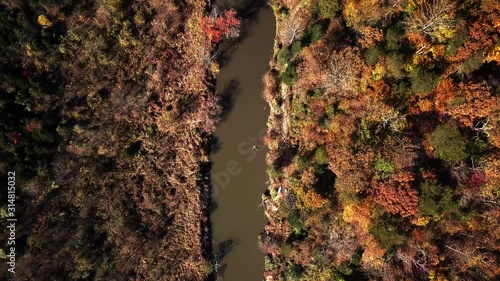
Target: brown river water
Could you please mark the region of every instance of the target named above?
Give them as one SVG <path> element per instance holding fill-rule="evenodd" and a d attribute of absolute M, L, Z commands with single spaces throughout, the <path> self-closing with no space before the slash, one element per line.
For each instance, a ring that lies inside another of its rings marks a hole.
<path fill-rule="evenodd" d="M 265 171 L 265 149 L 262 143 L 262 137 L 265 132 L 269 110 L 262 96 L 263 85 L 262 80 L 263 76 L 269 69 L 275 33 L 275 20 L 270 8 L 256 8 L 252 21 L 245 25 L 247 29 L 242 39 L 229 55 L 227 63 L 223 64 L 217 78 L 216 88 L 219 93 L 231 97 L 225 119 L 219 126 L 215 134 L 218 141 L 218 149 L 211 154 L 212 165 L 212 182 L 214 209 L 211 219 L 215 251 L 218 262 L 218 280 L 231 281 L 259 281 L 263 279 L 264 263 L 264 256 L 258 249 L 258 236 L 267 222 L 261 204 L 261 195 L 265 191 L 267 178 Z M 231 1 L 230 5 L 235 7 L 238 1 Z"/>

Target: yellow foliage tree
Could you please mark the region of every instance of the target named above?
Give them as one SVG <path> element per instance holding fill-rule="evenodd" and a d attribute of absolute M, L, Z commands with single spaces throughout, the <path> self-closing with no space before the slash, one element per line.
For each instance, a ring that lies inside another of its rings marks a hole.
<path fill-rule="evenodd" d="M 482 195 L 488 198 L 493 198 L 498 199 L 500 196 L 500 152 L 497 151 L 485 159 L 484 170 L 487 179 L 486 186 L 483 188 L 481 190 Z"/>
<path fill-rule="evenodd" d="M 303 207 L 308 208 L 314 209 L 322 207 L 326 204 L 327 200 L 322 197 L 317 193 L 313 190 L 304 188 L 305 187 L 301 187 L 296 190 L 295 191 L 297 195 L 297 198 L 302 202 L 303 206 Z"/>
<path fill-rule="evenodd" d="M 383 263 L 383 257 L 386 251 L 383 248 L 375 238 L 371 236 L 369 236 L 365 242 L 363 246 L 364 251 L 362 255 L 362 260 L 363 264 L 369 264 L 372 266 L 377 267 L 382 265 Z"/>
<path fill-rule="evenodd" d="M 487 57 L 485 59 L 486 62 L 491 62 L 493 61 L 500 62 L 500 45 L 495 47 L 492 51 L 488 53 Z"/>
<path fill-rule="evenodd" d="M 38 23 L 42 26 L 45 27 L 49 27 L 53 25 L 53 23 L 44 15 L 39 15 L 37 19 Z"/>
<path fill-rule="evenodd" d="M 356 223 L 360 226 L 362 230 L 367 232 L 371 224 L 371 217 L 370 208 L 364 206 L 360 204 L 351 204 L 344 207 L 343 216 L 343 220 L 348 223 Z"/>

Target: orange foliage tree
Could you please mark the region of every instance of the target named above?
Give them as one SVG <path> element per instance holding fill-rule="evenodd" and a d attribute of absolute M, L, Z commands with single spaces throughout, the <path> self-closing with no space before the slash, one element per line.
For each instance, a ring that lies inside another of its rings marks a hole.
<path fill-rule="evenodd" d="M 444 113 L 446 109 L 448 103 L 456 94 L 458 90 L 457 87 L 451 78 L 446 78 L 442 80 L 441 80 L 437 87 L 436 86 L 435 94 L 434 105 L 437 110 L 442 113 Z"/>
<path fill-rule="evenodd" d="M 369 0 L 346 0 L 344 2 L 343 15 L 349 25 L 352 25 L 354 28 L 359 29 L 364 26 L 369 25 L 374 25 L 378 21 L 391 12 L 394 11 L 397 5 L 391 4 L 387 1 Z"/>
<path fill-rule="evenodd" d="M 484 166 L 484 170 L 487 181 L 486 186 L 482 191 L 483 195 L 487 197 L 496 197 L 500 196 L 498 188 L 500 185 L 500 152 L 498 151 L 491 154 L 486 157 L 484 161 L 485 162 Z"/>
<path fill-rule="evenodd" d="M 481 83 L 459 83 L 457 97 L 452 101 L 446 112 L 449 115 L 458 120 L 463 124 L 470 127 L 474 126 L 474 122 L 476 122 L 482 118 L 486 118 L 494 111 L 500 109 L 497 98 L 495 96 L 491 96 L 489 86 L 485 82 Z"/>
<path fill-rule="evenodd" d="M 498 35 L 492 32 L 491 24 L 487 22 L 485 18 L 480 18 L 479 20 L 470 24 L 468 32 L 469 35 L 463 45 L 459 47 L 457 53 L 449 58 L 452 63 L 449 71 L 453 72 L 457 69 L 459 73 L 467 74 L 476 69 L 482 64 L 482 59 L 496 42 L 498 41 Z"/>
<path fill-rule="evenodd" d="M 491 115 L 490 115 L 488 120 L 491 125 L 487 126 L 488 124 L 485 123 L 485 129 L 487 129 L 488 136 L 491 143 L 493 145 L 498 148 L 500 148 L 500 111 L 498 111 Z"/>
<path fill-rule="evenodd" d="M 380 29 L 375 27 L 369 26 L 362 26 L 364 27 L 360 27 L 360 32 L 362 33 L 362 37 L 359 39 L 360 43 L 363 48 L 369 48 L 376 45 L 378 42 L 382 41 L 384 37 L 383 34 L 383 30 Z"/>
<path fill-rule="evenodd" d="M 414 178 L 409 172 L 401 172 L 389 180 L 380 182 L 381 181 L 375 181 L 372 183 L 375 201 L 384 207 L 387 212 L 400 215 L 404 218 L 415 218 L 418 214 L 418 193 L 410 185 Z"/>

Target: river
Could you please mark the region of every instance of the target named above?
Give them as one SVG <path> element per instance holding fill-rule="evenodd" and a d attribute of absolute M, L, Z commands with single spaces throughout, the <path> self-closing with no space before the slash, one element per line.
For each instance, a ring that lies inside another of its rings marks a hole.
<path fill-rule="evenodd" d="M 264 256 L 258 249 L 258 236 L 267 222 L 261 205 L 261 195 L 265 191 L 267 178 L 265 171 L 265 149 L 261 142 L 265 131 L 269 110 L 262 96 L 263 85 L 262 78 L 269 68 L 275 34 L 275 20 L 271 9 L 266 7 L 256 10 L 252 20 L 243 21 L 246 31 L 240 43 L 230 54 L 226 63 L 222 66 L 217 78 L 216 88 L 219 93 L 230 96 L 224 121 L 220 124 L 215 134 L 219 148 L 211 155 L 212 165 L 212 182 L 214 210 L 211 216 L 212 230 L 216 248 L 222 243 L 229 249 L 226 254 L 219 262 L 219 275 L 226 281 L 258 281 L 263 279 L 264 263 Z M 231 7 L 238 7 L 240 1 L 230 1 Z"/>

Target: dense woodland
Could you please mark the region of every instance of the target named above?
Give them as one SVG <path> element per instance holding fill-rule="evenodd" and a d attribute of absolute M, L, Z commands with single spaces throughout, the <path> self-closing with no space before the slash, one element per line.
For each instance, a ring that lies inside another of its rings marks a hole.
<path fill-rule="evenodd" d="M 265 253 L 265 280 L 492 280 L 500 276 L 500 73 L 500 0 L 271 0 L 277 23 L 277 33 L 271 69 L 264 78 L 264 96 L 271 108 L 266 139 L 268 172 L 271 184 L 262 199 L 269 222 L 259 238 L 259 246 Z M 210 161 L 207 146 L 223 109 L 212 85 L 218 68 L 213 49 L 223 38 L 237 36 L 239 23 L 233 11 L 217 12 L 198 0 L 89 1 L 61 0 L 5 0 L 0 5 L 0 178 L 6 184 L 8 170 L 17 172 L 17 202 L 17 280 L 206 280 L 213 270 L 208 214 Z M 6 218 L 6 191 L 2 187 L 0 217 Z M 8 229 L 1 227 L 1 245 L 5 245 Z M 1 270 L 0 279 L 9 278 L 7 270 Z"/>
<path fill-rule="evenodd" d="M 496 0 L 316 0 L 272 0 L 278 27 L 272 68 L 264 79 L 266 86 L 264 96 L 271 108 L 266 142 L 270 150 L 267 155 L 268 169 L 271 185 L 263 198 L 269 222 L 260 237 L 260 247 L 265 253 L 265 280 L 493 280 L 500 276 L 500 200 L 500 2 Z"/>
<path fill-rule="evenodd" d="M 208 157 L 208 143 L 221 110 L 220 102 L 213 90 L 213 80 L 218 68 L 211 55 L 215 43 L 223 37 L 236 35 L 238 22 L 232 12 L 210 14 L 206 2 L 195 0 L 108 1 L 34 0 L 25 1 L 10 0 L 0 3 L 0 172 L 3 186 L 7 186 L 7 171 L 15 171 L 17 178 L 16 280 L 205 280 L 211 270 L 211 239 L 207 215 L 210 163 Z M 6 217 L 7 191 L 2 186 L 1 205 L 2 220 Z M 3 251 L 0 280 L 13 277 L 6 270 Z M 2 250 L 8 236 L 6 228 L 1 227 Z"/>

